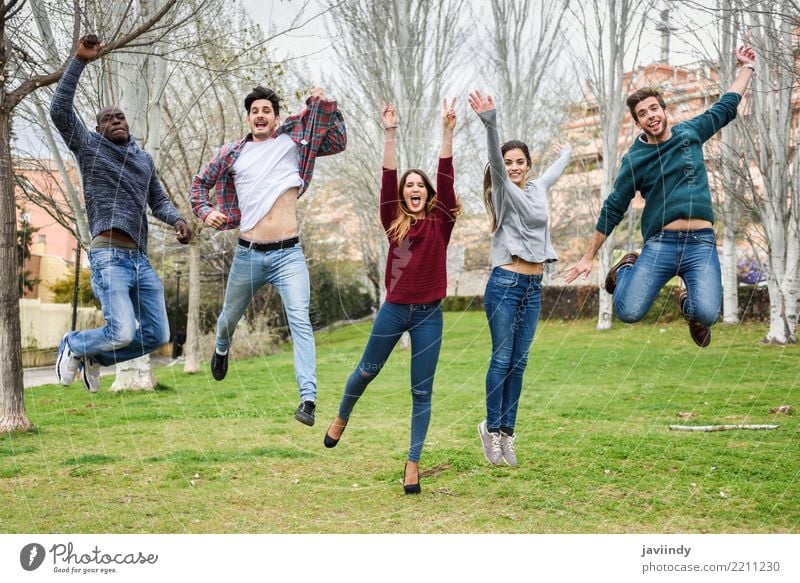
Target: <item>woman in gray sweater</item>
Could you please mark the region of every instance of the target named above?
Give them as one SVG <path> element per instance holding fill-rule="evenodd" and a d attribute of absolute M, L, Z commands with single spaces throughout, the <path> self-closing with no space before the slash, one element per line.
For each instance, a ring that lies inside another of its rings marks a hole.
<path fill-rule="evenodd" d="M 557 160 L 537 179 L 528 181 L 531 159 L 527 144 L 515 140 L 499 145 L 497 114 L 492 97 L 476 91 L 468 96 L 470 104 L 486 127 L 489 163 L 484 178 L 484 199 L 492 217 L 492 270 L 484 295 L 484 303 L 492 340 L 491 360 L 486 379 L 486 419 L 479 424 L 478 429 L 486 459 L 495 466 L 504 462 L 512 466 L 517 464 L 514 446 L 514 429 L 523 376 L 539 317 L 544 264 L 558 261 L 551 242 L 548 221 L 547 191 L 563 173 L 571 158 L 571 147 L 560 148 Z"/>

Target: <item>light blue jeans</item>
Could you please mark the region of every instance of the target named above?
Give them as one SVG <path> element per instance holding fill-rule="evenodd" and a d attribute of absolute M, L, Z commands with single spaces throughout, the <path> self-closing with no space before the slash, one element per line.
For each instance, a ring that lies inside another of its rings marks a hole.
<path fill-rule="evenodd" d="M 216 350 L 222 353 L 230 348 L 235 328 L 256 292 L 267 283 L 273 285 L 281 297 L 293 342 L 294 365 L 301 401 L 316 401 L 316 363 L 314 335 L 309 313 L 310 303 L 310 282 L 306 262 L 300 245 L 269 251 L 258 251 L 237 245 L 227 284 L 223 307 L 218 319 L 216 334 Z"/>
<path fill-rule="evenodd" d="M 408 461 L 419 462 L 430 421 L 433 384 L 441 346 L 443 322 L 441 307 L 439 301 L 425 304 L 398 304 L 384 302 L 376 316 L 370 336 L 359 364 L 349 377 L 340 405 L 338 415 L 341 419 L 348 420 L 354 406 L 369 384 L 379 373 L 404 331 L 409 331 L 411 343 L 411 383 L 412 405 L 411 434 Z"/>
<path fill-rule="evenodd" d="M 712 326 L 719 317 L 722 293 L 721 272 L 713 228 L 690 231 L 662 231 L 647 240 L 640 256 L 632 267 L 623 267 L 617 273 L 613 304 L 618 319 L 629 323 L 641 320 L 653 304 L 658 293 L 665 284 L 677 274 L 685 283 L 688 296 L 684 306 L 684 316 L 688 319 L 697 321 L 706 326 Z"/>
<path fill-rule="evenodd" d="M 538 323 L 541 305 L 542 275 L 526 275 L 495 267 L 490 275 L 484 295 L 484 303 L 492 341 L 491 359 L 486 378 L 486 428 L 504 430 L 513 434 L 522 386 L 523 375 L 526 368 L 530 349 Z"/>
<path fill-rule="evenodd" d="M 92 250 L 88 253 L 91 270 L 91 285 L 95 296 L 100 302 L 106 323 L 104 327 L 83 331 L 73 331 L 67 337 L 67 342 L 72 352 L 79 358 L 88 357 L 101 365 L 106 366 L 140 357 L 155 350 L 169 341 L 170 333 L 164 298 L 164 288 L 158 276 L 151 266 L 145 253 L 138 250 L 108 248 Z"/>

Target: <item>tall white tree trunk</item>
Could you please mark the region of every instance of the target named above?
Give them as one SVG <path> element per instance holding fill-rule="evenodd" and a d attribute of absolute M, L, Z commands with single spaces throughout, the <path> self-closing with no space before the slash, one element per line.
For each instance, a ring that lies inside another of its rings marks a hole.
<path fill-rule="evenodd" d="M 763 180 L 763 195 L 753 188 L 761 212 L 762 224 L 768 245 L 768 283 L 770 302 L 770 326 L 764 341 L 777 344 L 793 343 L 797 341 L 798 262 L 800 258 L 800 242 L 798 238 L 798 186 L 791 184 L 789 171 L 792 161 L 791 143 L 792 129 L 792 94 L 797 78 L 795 71 L 795 51 L 789 49 L 797 44 L 793 31 L 795 24 L 791 21 L 792 8 L 789 1 L 757 3 L 748 13 L 753 29 L 753 41 L 759 57 L 754 77 L 753 106 L 753 120 L 756 130 L 751 138 L 759 171 Z M 796 175 L 797 155 L 795 151 L 794 162 Z"/>
<path fill-rule="evenodd" d="M 161 55 L 132 52 L 122 54 L 116 62 L 115 77 L 119 93 L 119 107 L 125 112 L 132 133 L 140 142 L 140 146 L 152 156 L 158 169 L 161 135 L 161 99 L 166 83 L 165 74 L 166 64 Z M 117 365 L 115 381 L 112 386 L 112 390 L 152 390 L 157 384 L 152 372 L 150 354 Z M 129 7 L 129 0 L 116 0 L 117 10 L 127 11 Z M 155 1 L 140 0 L 143 9 L 152 3 L 156 10 L 162 2 Z"/>
<path fill-rule="evenodd" d="M 722 195 L 719 204 L 720 216 L 722 224 L 722 262 L 723 320 L 725 324 L 734 325 L 739 323 L 738 287 L 736 242 L 737 236 L 738 201 L 737 197 L 741 195 L 741 182 L 738 171 L 742 169 L 742 165 L 738 163 L 741 157 L 738 153 L 742 150 L 738 133 L 738 126 L 734 123 L 723 128 L 721 138 L 721 157 Z M 721 29 L 721 39 L 719 55 L 720 69 L 720 85 L 727 88 L 733 81 L 735 73 L 731 56 L 735 48 L 735 39 L 733 34 L 731 4 L 730 0 L 722 0 L 718 6 L 722 10 Z"/>
<path fill-rule="evenodd" d="M 591 70 L 590 77 L 595 99 L 599 106 L 603 162 L 603 175 L 601 195 L 604 201 L 611 192 L 618 169 L 620 154 L 619 136 L 624 113 L 624 60 L 627 52 L 637 53 L 644 24 L 643 14 L 653 2 L 646 0 L 596 0 L 591 4 L 578 6 L 578 17 L 583 27 L 585 47 Z M 599 304 L 597 330 L 610 329 L 612 322 L 612 297 L 604 291 L 604 279 L 613 262 L 613 232 L 598 253 L 598 262 L 596 274 L 599 288 Z"/>
<path fill-rule="evenodd" d="M 200 330 L 199 323 L 200 301 L 200 254 L 199 241 L 194 239 L 189 243 L 189 291 L 186 341 L 184 345 L 184 373 L 199 373 L 201 360 L 200 345 Z"/>

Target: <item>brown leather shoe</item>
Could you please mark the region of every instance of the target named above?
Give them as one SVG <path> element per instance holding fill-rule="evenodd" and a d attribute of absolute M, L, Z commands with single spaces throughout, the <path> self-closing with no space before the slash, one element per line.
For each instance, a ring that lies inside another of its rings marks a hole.
<path fill-rule="evenodd" d="M 604 287 L 608 294 L 613 294 L 616 286 L 616 277 L 617 273 L 621 267 L 634 265 L 640 254 L 632 252 L 625 255 L 611 268 L 606 277 Z"/>
<path fill-rule="evenodd" d="M 681 289 L 678 295 L 678 299 L 681 311 L 687 321 L 689 327 L 690 335 L 696 345 L 702 348 L 707 347 L 711 341 L 711 331 L 710 327 L 706 326 L 699 322 L 688 318 L 685 313 L 683 307 L 688 295 L 687 291 L 685 289 Z"/>

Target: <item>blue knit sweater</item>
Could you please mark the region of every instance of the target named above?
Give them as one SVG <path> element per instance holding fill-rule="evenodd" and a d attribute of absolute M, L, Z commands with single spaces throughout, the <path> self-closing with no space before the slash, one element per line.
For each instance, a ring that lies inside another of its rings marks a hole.
<path fill-rule="evenodd" d="M 158 179 L 152 157 L 138 146 L 134 138 L 130 137 L 127 143 L 118 146 L 97 132 L 89 131 L 73 111 L 73 103 L 78 81 L 85 66 L 85 62 L 72 58 L 55 92 L 50 110 L 51 118 L 68 146 L 76 155 L 82 176 L 85 206 L 92 238 L 112 228 L 126 232 L 144 253 L 147 249 L 148 227 L 146 213 L 147 205 L 151 208 L 154 216 L 171 226 L 182 218 L 166 195 Z"/>
<path fill-rule="evenodd" d="M 604 203 L 596 227 L 597 231 L 609 235 L 622 219 L 635 192 L 639 191 L 645 200 L 641 223 L 642 231 L 645 241 L 662 230 L 664 226 L 678 219 L 698 218 L 714 222 L 714 216 L 703 152 L 703 143 L 735 118 L 741 97 L 738 93 L 728 92 L 721 96 L 720 100 L 702 114 L 673 126 L 671 137 L 663 143 L 649 144 L 638 137 L 622 160 L 613 190 Z"/>

